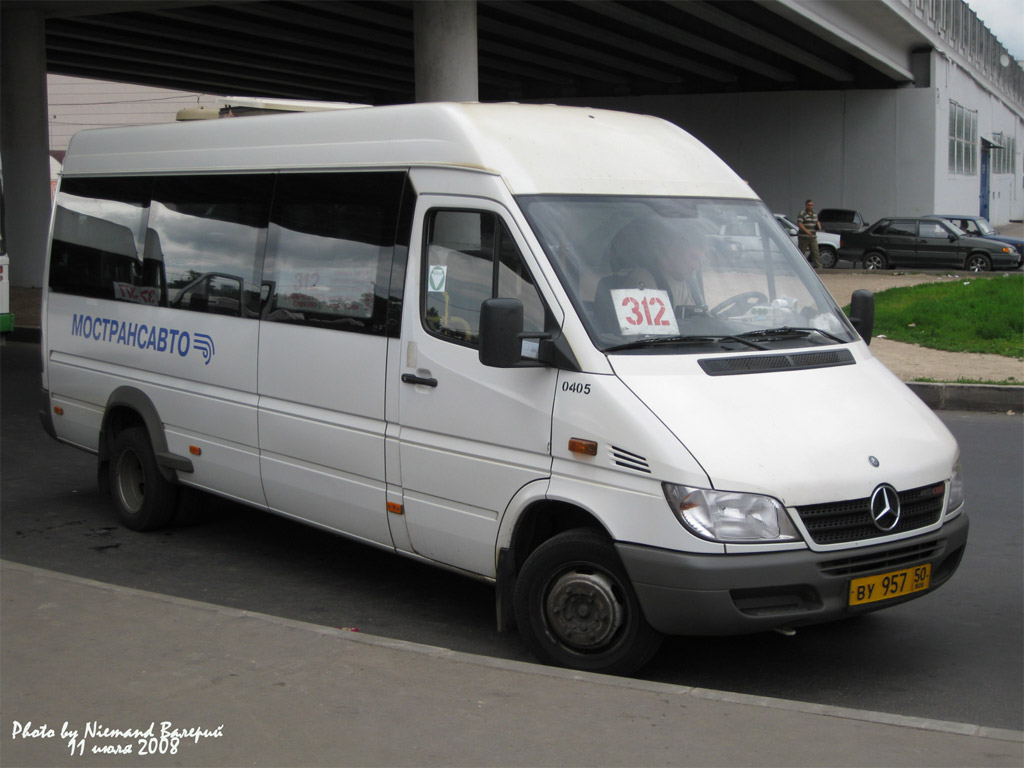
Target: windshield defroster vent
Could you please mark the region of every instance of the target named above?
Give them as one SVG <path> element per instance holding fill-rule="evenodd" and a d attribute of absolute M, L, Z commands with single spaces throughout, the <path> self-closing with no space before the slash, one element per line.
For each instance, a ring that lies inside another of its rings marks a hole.
<path fill-rule="evenodd" d="M 698 363 L 707 374 L 713 376 L 798 370 L 856 364 L 852 354 L 848 349 L 839 349 L 799 353 L 764 355 L 754 355 L 738 357 L 700 359 Z"/>
<path fill-rule="evenodd" d="M 648 474 L 651 472 L 649 465 L 644 457 L 628 451 L 610 445 L 611 457 L 615 464 L 622 467 Z"/>

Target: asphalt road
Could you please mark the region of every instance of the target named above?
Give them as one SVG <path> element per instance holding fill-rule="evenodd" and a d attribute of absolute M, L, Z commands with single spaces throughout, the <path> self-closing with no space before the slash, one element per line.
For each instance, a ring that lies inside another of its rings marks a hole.
<path fill-rule="evenodd" d="M 0 554 L 4 559 L 115 584 L 395 638 L 508 659 L 531 660 L 516 635 L 494 631 L 493 592 L 489 586 L 238 505 L 212 500 L 202 523 L 151 534 L 137 534 L 117 526 L 108 500 L 95 489 L 95 457 L 52 441 L 38 425 L 39 347 L 31 344 L 9 343 L 0 348 Z M 931 596 L 857 619 L 800 630 L 793 638 L 771 633 L 733 638 L 670 639 L 642 676 L 656 681 L 1020 730 L 1024 729 L 1022 650 L 1024 646 L 1024 555 L 1021 550 L 1024 491 L 1020 473 L 1024 426 L 1021 415 L 940 413 L 961 444 L 972 526 L 966 557 L 955 579 Z M 130 633 L 132 617 L 125 616 L 125 631 Z"/>

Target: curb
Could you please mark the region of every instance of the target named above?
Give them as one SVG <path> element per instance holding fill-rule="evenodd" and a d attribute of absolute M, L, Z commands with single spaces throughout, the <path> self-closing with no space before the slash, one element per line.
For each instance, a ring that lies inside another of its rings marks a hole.
<path fill-rule="evenodd" d="M 1024 387 L 995 385 L 915 382 L 903 382 L 927 405 L 934 410 L 958 410 L 992 412 L 1024 412 Z"/>
<path fill-rule="evenodd" d="M 231 619 L 246 618 L 364 645 L 513 673 L 526 674 L 570 681 L 579 681 L 601 686 L 765 708 L 881 725 L 1015 743 L 1024 743 L 1024 731 L 875 711 L 710 689 L 581 671 L 527 662 L 490 657 L 434 646 L 302 621 L 103 582 L 6 560 L 0 560 L 0 568 L 17 570 L 38 578 L 55 580 L 116 594 L 170 604 L 210 613 Z"/>
<path fill-rule="evenodd" d="M 1024 386 L 1015 386 L 918 382 L 903 382 L 933 410 L 955 410 L 989 412 L 1007 412 L 1024 413 Z M 41 343 L 41 329 L 36 327 L 15 326 L 13 330 L 6 334 L 3 338 L 12 342 Z"/>

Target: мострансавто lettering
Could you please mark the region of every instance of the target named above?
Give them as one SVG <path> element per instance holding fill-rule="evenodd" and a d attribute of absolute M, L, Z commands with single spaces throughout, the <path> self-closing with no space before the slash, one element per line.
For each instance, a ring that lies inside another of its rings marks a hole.
<path fill-rule="evenodd" d="M 214 353 L 214 344 L 211 336 L 201 333 L 189 333 L 188 331 L 143 323 L 129 322 L 98 316 L 74 314 L 71 323 L 71 335 L 88 339 L 136 348 L 186 357 L 194 350 L 204 358 L 204 364 L 209 365 Z"/>

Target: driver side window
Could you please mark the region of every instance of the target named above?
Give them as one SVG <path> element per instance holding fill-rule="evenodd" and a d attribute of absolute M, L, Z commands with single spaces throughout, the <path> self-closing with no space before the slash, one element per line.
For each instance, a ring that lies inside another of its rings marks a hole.
<path fill-rule="evenodd" d="M 481 303 L 488 298 L 518 298 L 524 305 L 524 331 L 542 331 L 544 324 L 543 303 L 523 260 L 519 250 L 507 227 L 496 214 L 484 211 L 436 210 L 428 214 L 422 294 L 422 322 L 429 331 L 448 340 L 474 347 L 479 346 L 479 326 Z"/>

